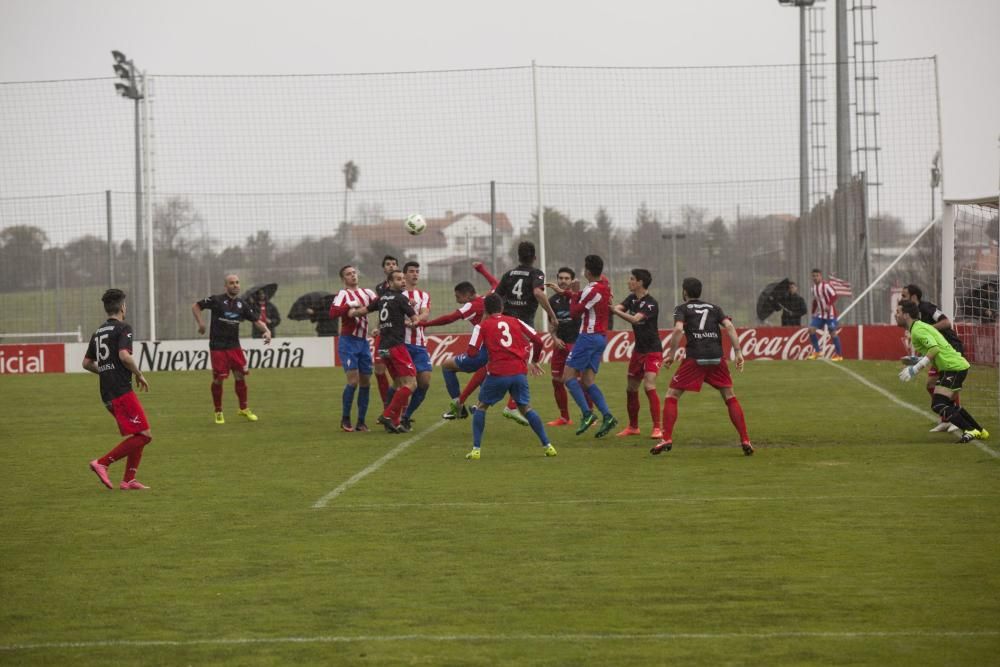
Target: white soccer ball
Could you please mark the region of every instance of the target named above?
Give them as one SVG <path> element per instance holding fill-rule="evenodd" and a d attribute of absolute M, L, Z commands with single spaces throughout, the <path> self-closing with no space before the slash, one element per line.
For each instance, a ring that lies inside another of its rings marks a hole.
<path fill-rule="evenodd" d="M 418 235 L 424 232 L 427 226 L 426 221 L 422 215 L 418 214 L 410 214 L 405 220 L 404 225 L 408 233 L 412 235 Z"/>

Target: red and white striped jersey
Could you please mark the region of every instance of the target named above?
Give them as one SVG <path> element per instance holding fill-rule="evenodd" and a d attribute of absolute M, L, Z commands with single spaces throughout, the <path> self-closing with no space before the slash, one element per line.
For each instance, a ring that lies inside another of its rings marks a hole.
<path fill-rule="evenodd" d="M 331 317 L 340 317 L 341 322 L 340 330 L 342 335 L 350 335 L 362 338 L 366 338 L 368 334 L 368 317 L 351 317 L 347 315 L 347 310 L 353 306 L 366 306 L 378 298 L 373 290 L 366 288 L 356 288 L 354 289 L 341 289 L 335 297 L 330 310 Z"/>
<path fill-rule="evenodd" d="M 488 349 L 487 373 L 492 376 L 507 376 L 525 374 L 527 370 L 527 362 L 530 354 L 536 361 L 542 350 L 543 342 L 534 329 L 515 317 L 498 313 L 487 316 L 474 328 L 467 351 L 468 356 L 476 356 L 483 345 Z"/>
<path fill-rule="evenodd" d="M 429 293 L 418 289 L 413 290 L 403 290 L 402 294 L 410 301 L 414 311 L 419 315 L 422 309 L 430 309 L 430 297 Z M 412 345 L 426 346 L 426 335 L 423 327 L 407 327 L 405 331 L 404 343 Z"/>
<path fill-rule="evenodd" d="M 484 296 L 476 296 L 474 299 L 464 304 L 457 309 L 457 312 L 461 313 L 463 319 L 469 322 L 474 327 L 480 324 L 485 314 L 484 305 Z"/>
<path fill-rule="evenodd" d="M 837 311 L 834 304 L 839 296 L 836 289 L 827 281 L 822 281 L 818 284 L 814 283 L 812 287 L 812 293 L 813 297 L 811 311 L 812 315 L 826 319 L 837 318 Z"/>
<path fill-rule="evenodd" d="M 578 295 L 576 295 L 571 299 L 570 314 L 572 319 L 581 318 L 580 333 L 597 333 L 601 334 L 606 333 L 609 319 L 611 292 L 607 281 L 601 280 L 589 283 Z"/>

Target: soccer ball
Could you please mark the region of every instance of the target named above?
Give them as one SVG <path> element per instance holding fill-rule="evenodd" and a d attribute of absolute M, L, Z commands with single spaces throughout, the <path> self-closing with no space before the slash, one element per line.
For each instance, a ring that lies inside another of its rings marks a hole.
<path fill-rule="evenodd" d="M 418 235 L 424 232 L 427 226 L 426 221 L 422 215 L 418 214 L 412 214 L 406 218 L 404 224 L 407 232 L 412 235 Z"/>

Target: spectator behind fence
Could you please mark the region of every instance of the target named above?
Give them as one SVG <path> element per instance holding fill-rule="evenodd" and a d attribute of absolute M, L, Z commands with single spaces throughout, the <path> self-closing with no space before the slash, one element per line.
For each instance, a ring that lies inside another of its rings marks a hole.
<path fill-rule="evenodd" d="M 278 309 L 268 298 L 263 290 L 259 290 L 251 297 L 253 301 L 252 305 L 258 313 L 258 320 L 266 326 L 271 332 L 273 338 L 276 334 L 276 330 L 281 321 L 281 317 Z M 253 338 L 263 338 L 263 331 L 256 327 L 252 327 L 251 334 Z"/>
<path fill-rule="evenodd" d="M 781 308 L 781 326 L 801 327 L 801 319 L 807 312 L 807 307 L 804 298 L 799 294 L 797 284 L 790 281 L 787 294 L 778 300 L 778 303 Z"/>

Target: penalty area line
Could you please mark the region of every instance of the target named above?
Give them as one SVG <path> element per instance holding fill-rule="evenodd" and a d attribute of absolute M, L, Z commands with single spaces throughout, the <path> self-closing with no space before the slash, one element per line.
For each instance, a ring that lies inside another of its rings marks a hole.
<path fill-rule="evenodd" d="M 0 652 L 64 649 L 135 648 L 294 644 L 377 643 L 426 641 L 431 642 L 535 642 L 558 641 L 575 642 L 711 640 L 813 639 L 845 639 L 941 638 L 964 639 L 999 637 L 1000 631 L 993 630 L 946 631 L 938 630 L 901 630 L 897 631 L 783 631 L 761 632 L 719 632 L 629 633 L 625 634 L 597 633 L 533 634 L 529 633 L 432 635 L 428 634 L 285 637 L 212 638 L 179 640 L 117 640 L 46 642 L 0 645 Z"/>
<path fill-rule="evenodd" d="M 910 410 L 929 419 L 932 422 L 936 423 L 938 419 L 929 415 L 926 411 L 910 403 L 903 401 L 883 388 L 871 382 L 862 376 L 847 368 L 837 364 L 824 358 L 825 363 L 847 374 L 865 386 L 879 393 L 892 402 L 899 406 Z M 1000 458 L 1000 454 L 988 447 L 979 440 L 974 440 L 973 444 L 978 448 L 984 452 L 995 458 Z"/>
<path fill-rule="evenodd" d="M 312 505 L 312 509 L 320 509 L 325 507 L 333 500 L 366 477 L 379 469 L 386 463 L 400 454 L 423 437 L 443 426 L 447 422 L 442 420 L 434 424 L 404 441 L 388 452 L 376 461 L 363 469 L 322 497 Z"/>

